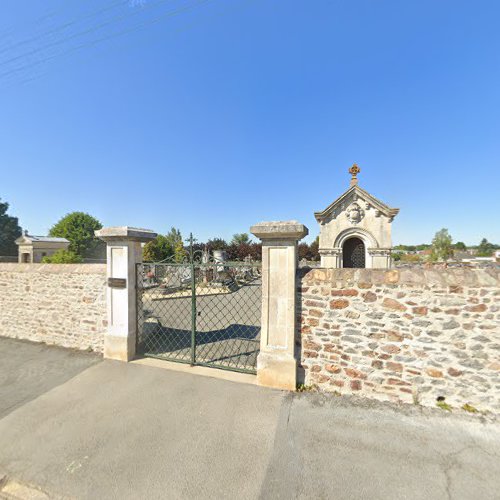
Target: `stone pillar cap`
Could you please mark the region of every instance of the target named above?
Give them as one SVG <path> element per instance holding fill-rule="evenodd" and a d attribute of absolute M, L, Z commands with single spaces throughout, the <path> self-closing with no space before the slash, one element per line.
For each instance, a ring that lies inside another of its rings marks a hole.
<path fill-rule="evenodd" d="M 126 226 L 116 226 L 114 227 L 108 227 L 95 231 L 95 236 L 105 241 L 120 240 L 126 240 L 144 242 L 152 240 L 158 235 L 151 230 Z"/>
<path fill-rule="evenodd" d="M 291 220 L 293 221 L 278 221 L 262 222 L 255 225 L 250 228 L 251 233 L 260 239 L 286 239 L 299 240 L 308 235 L 309 231 L 307 227 L 297 221 Z"/>

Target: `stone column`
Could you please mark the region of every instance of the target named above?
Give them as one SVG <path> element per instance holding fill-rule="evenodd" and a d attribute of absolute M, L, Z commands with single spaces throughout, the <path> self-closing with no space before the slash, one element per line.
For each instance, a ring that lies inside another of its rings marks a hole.
<path fill-rule="evenodd" d="M 371 268 L 376 269 L 387 269 L 391 268 L 391 249 L 385 248 L 368 248 L 367 250 L 369 255 L 371 258 Z"/>
<path fill-rule="evenodd" d="M 255 236 L 262 240 L 262 310 L 260 352 L 257 361 L 257 382 L 261 385 L 290 390 L 296 390 L 296 381 L 297 361 L 295 353 L 296 305 L 296 272 L 298 263 L 297 242 L 308 234 L 308 229 L 303 225 L 295 221 L 284 222 L 265 222 L 252 226 L 250 230 Z"/>
<path fill-rule="evenodd" d="M 149 230 L 135 228 L 125 226 L 104 228 L 95 232 L 96 236 L 105 241 L 107 245 L 107 312 L 108 326 L 104 341 L 104 358 L 127 361 L 134 359 L 136 347 L 136 327 L 137 323 L 136 290 L 136 264 L 142 262 L 142 248 L 141 243 L 154 239 L 157 235 Z"/>
<path fill-rule="evenodd" d="M 319 252 L 321 259 L 321 267 L 328 268 L 342 268 L 342 248 L 321 249 L 320 247 Z"/>

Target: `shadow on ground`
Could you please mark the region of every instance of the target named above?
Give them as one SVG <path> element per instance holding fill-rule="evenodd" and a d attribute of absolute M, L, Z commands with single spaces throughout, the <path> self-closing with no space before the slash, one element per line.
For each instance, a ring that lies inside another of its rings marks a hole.
<path fill-rule="evenodd" d="M 84 370 L 102 361 L 102 357 L 94 353 L 89 353 L 13 339 L 1 338 L 0 346 L 0 418 L 4 417 L 17 408 L 47 392 L 59 385 L 63 384 Z"/>

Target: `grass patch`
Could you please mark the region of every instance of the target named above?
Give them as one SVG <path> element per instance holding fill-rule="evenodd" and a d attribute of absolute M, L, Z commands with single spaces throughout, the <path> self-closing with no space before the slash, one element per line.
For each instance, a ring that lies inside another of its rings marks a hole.
<path fill-rule="evenodd" d="M 436 406 L 443 410 L 450 411 L 450 412 L 452 411 L 452 407 L 447 403 L 443 400 L 444 401 L 438 401 L 436 402 Z"/>
<path fill-rule="evenodd" d="M 479 413 L 479 410 L 477 409 L 473 406 L 468 403 L 467 403 L 462 406 L 462 408 L 463 410 L 468 412 L 471 413 Z"/>
<path fill-rule="evenodd" d="M 296 389 L 297 392 L 311 392 L 316 390 L 316 387 L 313 385 L 297 384 Z"/>

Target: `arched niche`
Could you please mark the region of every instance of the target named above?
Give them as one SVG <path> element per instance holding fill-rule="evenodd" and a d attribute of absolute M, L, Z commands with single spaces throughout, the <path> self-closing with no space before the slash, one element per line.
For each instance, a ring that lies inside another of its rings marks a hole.
<path fill-rule="evenodd" d="M 355 237 L 350 237 L 345 240 L 342 247 L 342 268 L 366 268 L 366 247 L 364 241 L 358 237 L 354 236 Z"/>
<path fill-rule="evenodd" d="M 378 248 L 379 244 L 375 237 L 368 231 L 357 227 L 352 227 L 354 228 L 349 228 L 342 231 L 338 234 L 335 240 L 334 247 L 337 248 L 342 248 L 344 243 L 347 239 L 356 237 L 362 240 L 366 248 Z"/>

